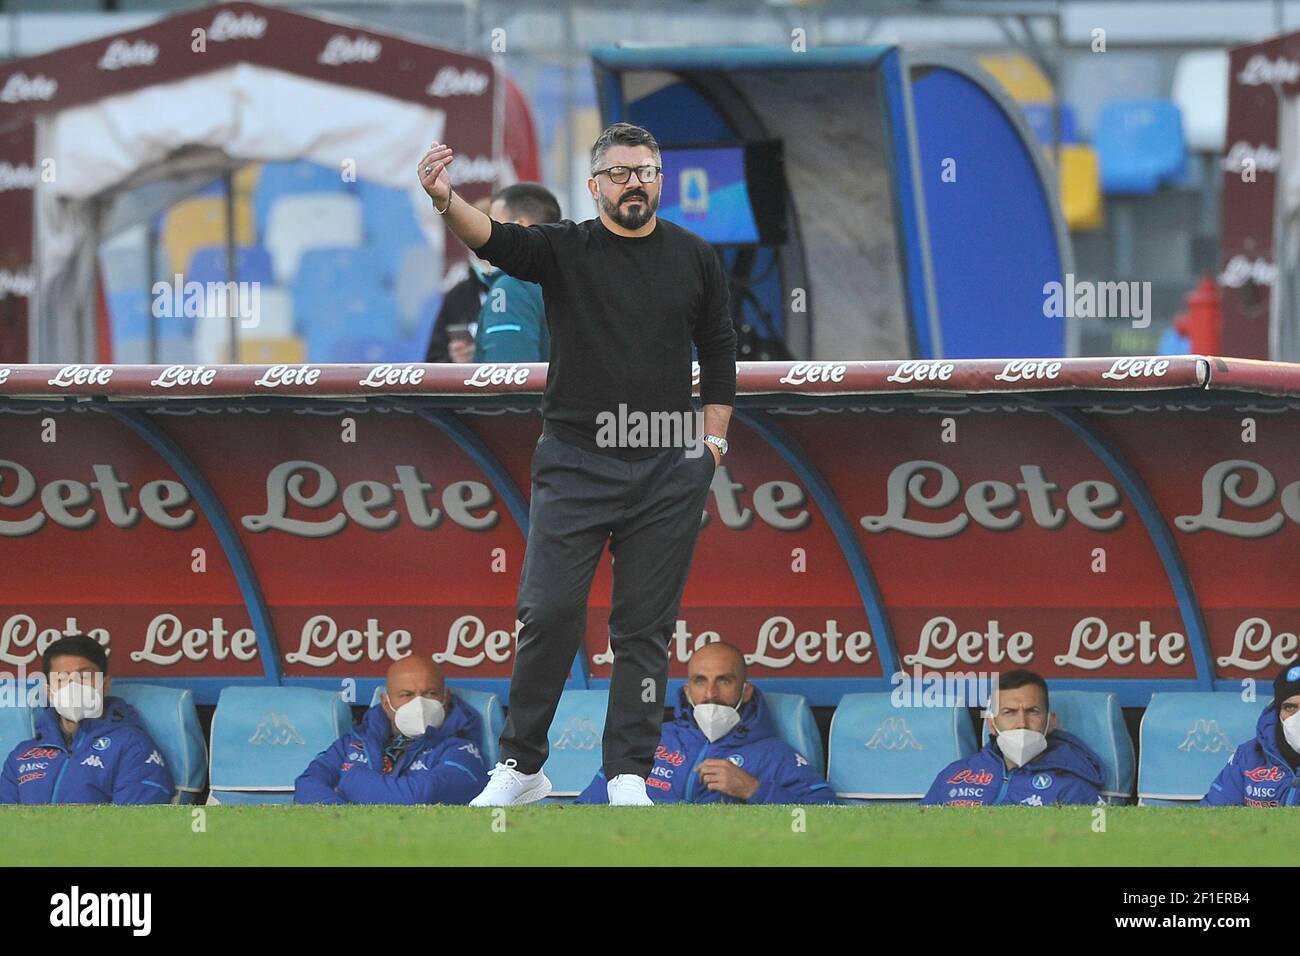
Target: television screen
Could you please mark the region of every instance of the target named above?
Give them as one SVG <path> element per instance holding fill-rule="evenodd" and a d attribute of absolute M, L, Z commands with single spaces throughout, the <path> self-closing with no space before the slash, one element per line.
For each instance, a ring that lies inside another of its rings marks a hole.
<path fill-rule="evenodd" d="M 658 215 L 693 231 L 712 244 L 759 244 L 760 238 L 747 182 L 744 147 L 736 145 L 698 148 L 666 148 L 661 150 L 664 181 Z"/>

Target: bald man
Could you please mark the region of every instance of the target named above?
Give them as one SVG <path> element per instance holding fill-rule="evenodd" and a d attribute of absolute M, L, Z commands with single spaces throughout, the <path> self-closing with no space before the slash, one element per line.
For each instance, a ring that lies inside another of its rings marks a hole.
<path fill-rule="evenodd" d="M 410 656 L 391 665 L 386 676 L 386 693 L 366 713 L 359 724 L 314 759 L 295 783 L 295 804 L 466 804 L 486 786 L 488 777 L 479 747 L 481 732 L 479 715 L 447 690 L 441 668 L 430 659 Z"/>
<path fill-rule="evenodd" d="M 747 680 L 743 652 L 731 645 L 716 641 L 694 652 L 688 662 L 688 679 L 680 692 L 673 722 L 665 724 L 646 785 L 653 803 L 833 804 L 838 802 L 829 786 L 803 757 L 779 737 L 759 689 Z M 607 782 L 602 769 L 576 801 L 582 804 L 608 803 Z"/>

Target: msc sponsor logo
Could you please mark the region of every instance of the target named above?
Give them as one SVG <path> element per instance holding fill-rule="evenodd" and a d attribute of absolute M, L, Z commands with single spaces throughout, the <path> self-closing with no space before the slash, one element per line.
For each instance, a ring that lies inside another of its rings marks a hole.
<path fill-rule="evenodd" d="M 37 761 L 33 762 L 21 763 L 18 768 L 18 773 L 22 774 L 35 771 L 48 769 L 48 761 Z"/>
<path fill-rule="evenodd" d="M 954 787 L 949 790 L 949 798 L 964 797 L 982 797 L 984 793 L 984 787 Z"/>

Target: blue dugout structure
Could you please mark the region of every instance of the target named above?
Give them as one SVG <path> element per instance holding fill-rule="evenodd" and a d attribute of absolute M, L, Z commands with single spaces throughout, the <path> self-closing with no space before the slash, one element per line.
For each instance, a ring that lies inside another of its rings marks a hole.
<path fill-rule="evenodd" d="M 990 74 L 966 58 L 880 45 L 792 50 L 753 48 L 598 48 L 592 52 L 603 121 L 627 121 L 652 130 L 665 154 L 664 215 L 671 192 L 691 188 L 688 174 L 673 164 L 676 149 L 741 147 L 757 238 L 714 242 L 732 278 L 733 313 L 741 332 L 741 358 L 952 358 L 1061 356 L 1077 352 L 1070 321 L 1045 315 L 1045 285 L 1072 272 L 1072 255 L 1053 176 L 1025 119 Z"/>

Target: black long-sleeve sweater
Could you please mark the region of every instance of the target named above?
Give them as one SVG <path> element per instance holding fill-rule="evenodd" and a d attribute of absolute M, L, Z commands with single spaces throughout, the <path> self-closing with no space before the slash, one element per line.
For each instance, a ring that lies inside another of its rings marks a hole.
<path fill-rule="evenodd" d="M 701 403 L 734 405 L 736 336 L 729 314 L 727 285 L 717 254 L 702 238 L 660 217 L 648 237 L 623 237 L 610 232 L 599 219 L 531 225 L 493 222 L 489 240 L 474 252 L 511 276 L 541 284 L 551 339 L 550 361 L 542 415 L 557 434 L 585 448 L 630 461 L 658 452 L 656 447 L 601 447 L 597 442 L 597 414 L 618 415 L 620 403 L 630 412 L 691 412 L 691 341 L 695 342 L 699 362 Z"/>

